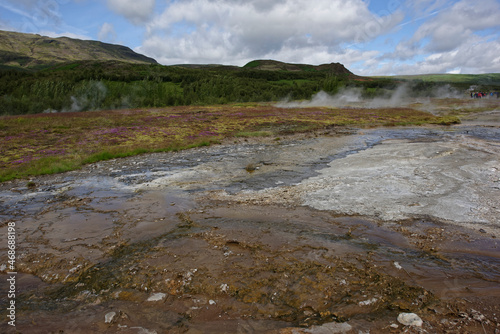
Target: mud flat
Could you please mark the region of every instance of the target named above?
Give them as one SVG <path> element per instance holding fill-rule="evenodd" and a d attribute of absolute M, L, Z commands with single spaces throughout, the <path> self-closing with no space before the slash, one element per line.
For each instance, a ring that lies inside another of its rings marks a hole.
<path fill-rule="evenodd" d="M 29 188 L 26 180 L 5 183 L 0 186 L 1 235 L 7 235 L 8 221 L 16 224 L 17 263 L 16 327 L 11 329 L 6 320 L 7 301 L 2 295 L 0 331 L 7 333 L 395 333 L 494 333 L 500 330 L 498 299 L 500 295 L 500 142 L 499 113 L 494 111 L 475 115 L 458 126 L 359 130 L 347 128 L 291 137 L 250 140 L 175 153 L 147 155 L 93 164 L 78 171 L 32 179 Z M 397 320 L 401 313 L 413 313 L 423 321 L 412 326 Z M 8 269 L 2 265 L 1 291 L 7 291 Z M 3 239 L 0 252 L 7 254 L 7 241 Z"/>

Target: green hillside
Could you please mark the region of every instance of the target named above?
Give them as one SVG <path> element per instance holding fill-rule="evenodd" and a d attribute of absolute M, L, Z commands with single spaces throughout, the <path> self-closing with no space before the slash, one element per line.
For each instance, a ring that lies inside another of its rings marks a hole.
<path fill-rule="evenodd" d="M 282 62 L 274 60 L 255 60 L 250 62 L 243 66 L 243 68 L 248 69 L 260 70 L 275 71 L 292 71 L 299 72 L 306 71 L 313 72 L 317 71 L 324 72 L 329 72 L 334 73 L 340 75 L 347 75 L 355 78 L 355 75 L 341 64 L 339 63 L 334 63 L 318 65 L 302 64 L 295 64 Z"/>
<path fill-rule="evenodd" d="M 125 46 L 104 43 L 97 41 L 81 40 L 64 37 L 56 38 L 52 38 L 38 35 L 4 31 L 0 31 L 0 64 L 3 68 L 8 67 L 17 67 L 33 69 L 38 69 L 62 63 L 87 60 L 109 61 L 109 60 L 140 64 L 148 63 L 155 64 L 158 63 L 153 59 L 137 53 Z"/>

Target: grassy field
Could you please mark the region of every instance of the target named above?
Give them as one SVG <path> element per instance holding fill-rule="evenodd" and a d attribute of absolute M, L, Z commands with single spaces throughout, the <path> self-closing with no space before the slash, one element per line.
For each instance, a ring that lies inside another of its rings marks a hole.
<path fill-rule="evenodd" d="M 307 108 L 284 109 L 264 104 L 233 104 L 229 105 L 172 107 L 155 109 L 120 110 L 71 113 L 42 114 L 0 117 L 0 181 L 29 177 L 35 175 L 56 173 L 80 168 L 82 165 L 103 160 L 152 152 L 172 151 L 208 145 L 219 142 L 224 138 L 241 137 L 281 136 L 298 132 L 305 132 L 332 126 L 354 126 L 361 127 L 436 124 L 449 124 L 459 122 L 455 116 L 438 117 L 425 112 L 407 108 L 359 109 Z"/>
<path fill-rule="evenodd" d="M 478 85 L 500 85 L 500 73 L 490 73 L 488 74 L 435 74 L 413 75 L 404 75 L 385 77 L 374 77 L 377 78 L 390 78 L 394 79 L 415 80 L 421 80 L 427 82 L 455 83 L 468 83 Z"/>

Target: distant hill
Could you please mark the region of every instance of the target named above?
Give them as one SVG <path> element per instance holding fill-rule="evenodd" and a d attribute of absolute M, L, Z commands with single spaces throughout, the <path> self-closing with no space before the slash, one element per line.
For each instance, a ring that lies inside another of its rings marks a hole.
<path fill-rule="evenodd" d="M 110 60 L 141 64 L 148 63 L 153 64 L 157 64 L 156 60 L 137 53 L 125 46 L 110 44 L 97 41 L 73 39 L 68 37 L 52 38 L 38 35 L 4 31 L 0 31 L 0 65 L 6 66 L 28 68 L 41 68 L 58 64 L 63 63 L 86 60 L 94 60 L 105 61 Z"/>
<path fill-rule="evenodd" d="M 300 64 L 285 63 L 283 62 L 272 60 L 255 60 L 245 64 L 243 68 L 252 69 L 274 71 L 310 71 L 331 72 L 338 75 L 341 74 L 351 76 L 356 76 L 341 64 L 339 63 L 334 63 L 318 65 Z"/>
<path fill-rule="evenodd" d="M 487 74 L 433 74 L 411 75 L 383 76 L 378 76 L 373 78 L 386 78 L 407 80 L 409 81 L 418 80 L 426 82 L 445 83 L 461 83 L 465 84 L 468 83 L 472 85 L 500 85 L 500 73 L 491 73 Z"/>
<path fill-rule="evenodd" d="M 340 63 L 334 63 L 318 65 L 285 63 L 284 62 L 273 60 L 254 60 L 241 67 L 228 65 L 212 64 L 185 64 L 173 65 L 180 67 L 194 69 L 223 70 L 255 70 L 270 71 L 293 72 L 316 72 L 331 73 L 337 75 L 345 75 L 351 78 L 359 78 Z"/>
<path fill-rule="evenodd" d="M 192 69 L 219 70 L 253 70 L 289 72 L 314 72 L 331 73 L 337 75 L 345 75 L 354 79 L 359 77 L 355 75 L 341 64 L 339 63 L 324 64 L 320 65 L 300 64 L 287 63 L 274 60 L 254 60 L 241 67 L 229 65 L 211 64 L 186 64 L 172 65 L 174 66 Z"/>

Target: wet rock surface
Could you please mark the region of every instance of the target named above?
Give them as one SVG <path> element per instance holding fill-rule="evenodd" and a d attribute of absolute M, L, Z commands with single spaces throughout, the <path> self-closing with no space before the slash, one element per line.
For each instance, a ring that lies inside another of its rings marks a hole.
<path fill-rule="evenodd" d="M 500 222 L 500 204 L 498 197 L 500 186 L 500 146 L 497 141 L 491 142 L 460 135 L 454 135 L 429 141 L 401 139 L 389 139 L 376 146 L 331 162 L 314 176 L 290 186 L 274 187 L 259 191 L 248 191 L 235 198 L 256 203 L 276 198 L 283 204 L 293 205 L 299 203 L 321 210 L 328 210 L 343 214 L 369 216 L 388 221 L 394 221 L 417 217 L 428 216 L 477 229 L 482 229 L 494 233 Z"/>
<path fill-rule="evenodd" d="M 0 184 L 1 234 L 6 236 L 7 222 L 15 222 L 17 235 L 17 331 L 23 333 L 354 333 L 418 333 L 422 331 L 441 333 L 493 332 L 499 328 L 500 266 L 500 132 L 497 113 L 489 112 L 454 127 L 366 129 L 342 129 L 317 134 L 243 141 L 176 153 L 147 155 L 98 163 L 70 173 L 33 178 L 31 188 L 25 180 Z M 418 316 L 422 327 L 397 320 L 402 313 Z M 3 292 L 7 276 L 4 267 L 0 285 Z M 15 332 L 2 321 L 0 331 Z M 6 254 L 6 241 L 0 245 L 2 254 Z M 3 298 L 0 309 L 7 309 Z"/>

